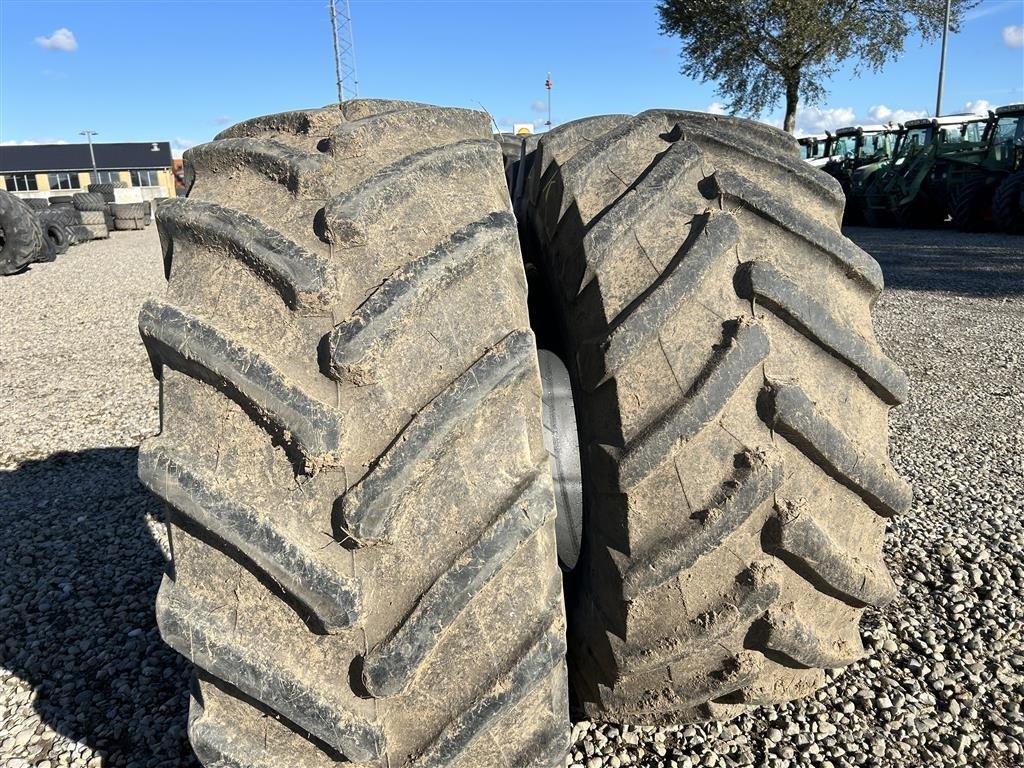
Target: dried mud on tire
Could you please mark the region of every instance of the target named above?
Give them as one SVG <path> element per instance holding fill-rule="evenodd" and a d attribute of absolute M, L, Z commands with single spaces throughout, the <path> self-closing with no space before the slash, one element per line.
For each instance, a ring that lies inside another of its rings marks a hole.
<path fill-rule="evenodd" d="M 883 285 L 879 264 L 838 232 L 844 198 L 836 181 L 801 162 L 791 137 L 755 123 L 686 112 L 652 111 L 631 118 L 619 115 L 584 119 L 553 129 L 538 144 L 524 203 L 558 306 L 577 398 L 587 503 L 582 552 L 569 619 L 570 680 L 590 717 L 621 722 L 656 724 L 729 717 L 746 706 L 803 697 L 824 683 L 823 669 L 845 666 L 865 655 L 857 628 L 863 610 L 892 600 L 895 587 L 881 556 L 887 518 L 908 508 L 911 489 L 894 473 L 887 454 L 887 410 L 907 398 L 907 378 L 882 352 L 872 330 L 870 307 Z"/>
<path fill-rule="evenodd" d="M 185 154 L 189 198 L 163 202 L 156 214 L 170 286 L 166 298 L 145 303 L 139 324 L 162 388 L 162 431 L 140 449 L 140 479 L 168 503 L 174 566 L 160 588 L 156 612 L 163 638 L 197 666 L 189 733 L 198 756 L 207 766 L 332 766 L 340 759 L 370 765 L 464 768 L 562 765 L 568 740 L 564 613 L 554 539 L 554 502 L 541 428 L 539 367 L 527 313 L 523 267 L 505 184 L 501 154 L 482 113 L 399 102 L 356 100 L 337 107 L 271 115 L 241 123 Z"/>

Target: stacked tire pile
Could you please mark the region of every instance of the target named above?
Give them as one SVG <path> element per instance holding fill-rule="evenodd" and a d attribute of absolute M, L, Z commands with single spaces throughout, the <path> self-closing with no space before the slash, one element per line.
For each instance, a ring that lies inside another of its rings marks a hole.
<path fill-rule="evenodd" d="M 624 723 L 655 724 L 730 717 L 746 707 L 803 697 L 824 684 L 825 672 L 865 656 L 857 626 L 863 611 L 890 601 L 896 589 L 881 556 L 886 519 L 907 507 L 910 491 L 888 463 L 886 412 L 906 398 L 907 379 L 877 346 L 869 310 L 883 284 L 879 265 L 839 232 L 843 195 L 836 182 L 801 163 L 793 138 L 755 122 L 665 110 L 582 119 L 502 154 L 483 113 L 402 102 L 358 100 L 245 121 L 185 154 L 194 179 L 187 197 L 160 205 L 157 215 L 169 283 L 166 297 L 145 303 L 139 326 L 161 385 L 162 431 L 139 448 L 139 478 L 168 504 L 173 560 L 156 602 L 161 635 L 197 667 L 188 735 L 206 766 L 332 765 L 337 761 L 395 768 L 550 768 L 563 765 L 570 729 L 570 688 L 579 713 Z"/>
<path fill-rule="evenodd" d="M 44 247 L 41 229 L 32 208 L 16 197 L 0 190 L 0 275 L 10 275 L 21 271 L 34 261 L 38 261 Z"/>
<path fill-rule="evenodd" d="M 45 201 L 24 201 L 5 191 L 0 191 L 0 275 L 11 275 L 22 271 L 33 263 L 52 261 L 61 253 L 66 251 L 70 243 L 70 234 L 64 222 L 65 214 L 52 211 Z"/>
<path fill-rule="evenodd" d="M 88 185 L 88 192 L 102 195 L 106 204 L 104 208 L 105 223 L 109 231 L 114 229 L 113 217 L 109 209 L 109 205 L 115 202 L 115 195 L 114 190 L 120 188 L 125 188 L 128 186 L 122 182 L 113 182 L 109 183 L 93 183 Z"/>
<path fill-rule="evenodd" d="M 139 230 L 144 229 L 150 221 L 151 213 L 151 208 L 148 202 L 138 203 L 109 203 L 109 209 L 112 216 L 113 229 L 118 231 Z"/>
<path fill-rule="evenodd" d="M 51 196 L 47 199 L 33 198 L 23 200 L 4 191 L 2 211 L 4 219 L 3 231 L 11 233 L 6 239 L 0 266 L 0 274 L 13 274 L 21 271 L 32 263 L 52 261 L 71 246 L 92 240 L 108 238 L 113 230 L 140 230 L 151 224 L 153 208 L 151 202 L 115 203 L 115 189 L 128 187 L 123 182 L 89 184 L 88 192 Z M 38 246 L 35 237 L 36 228 L 39 234 Z"/>
<path fill-rule="evenodd" d="M 72 232 L 72 227 L 76 225 L 77 220 L 73 212 L 69 212 L 66 205 L 53 206 L 46 200 L 38 198 L 23 200 L 27 207 L 33 211 L 40 225 L 44 241 L 44 252 L 37 261 L 52 261 L 58 255 L 67 251 L 71 244 Z"/>
<path fill-rule="evenodd" d="M 106 217 L 106 202 L 101 194 L 92 192 L 73 194 L 73 203 L 78 215 L 84 240 L 108 238 L 109 234 Z"/>
<path fill-rule="evenodd" d="M 49 198 L 50 205 L 47 211 L 48 216 L 57 224 L 65 229 L 68 235 L 69 245 L 75 245 L 92 240 L 92 231 L 83 224 L 81 213 L 75 203 L 75 195 L 56 195 Z"/>

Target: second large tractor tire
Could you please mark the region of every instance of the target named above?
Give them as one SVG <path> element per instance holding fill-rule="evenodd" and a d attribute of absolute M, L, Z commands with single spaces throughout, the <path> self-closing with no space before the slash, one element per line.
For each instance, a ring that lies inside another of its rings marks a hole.
<path fill-rule="evenodd" d="M 634 117 L 590 118 L 556 128 L 542 138 L 531 170 L 530 227 L 555 296 L 576 398 L 586 499 L 580 562 L 570 576 L 570 680 L 589 717 L 646 725 L 728 717 L 750 705 L 785 701 L 808 694 L 824 684 L 824 669 L 845 666 L 865 656 L 857 625 L 866 607 L 886 605 L 896 592 L 881 554 L 887 519 L 907 509 L 911 489 L 894 471 L 888 456 L 887 413 L 907 397 L 907 380 L 874 338 L 869 310 L 884 283 L 878 263 L 839 233 L 843 194 L 837 182 L 800 161 L 795 140 L 758 123 L 685 112 L 653 111 Z"/>
<path fill-rule="evenodd" d="M 953 226 L 959 230 L 966 232 L 975 232 L 984 229 L 987 223 L 986 215 L 991 206 L 993 189 L 987 182 L 985 177 L 980 175 L 968 179 L 956 187 L 950 195 L 950 213 Z"/>
<path fill-rule="evenodd" d="M 32 208 L 16 196 L 0 189 L 0 275 L 10 275 L 18 273 L 40 258 L 44 251 L 44 238 L 39 222 Z"/>
<path fill-rule="evenodd" d="M 996 189 L 992 201 L 993 218 L 996 224 L 1002 231 L 1012 234 L 1024 234 L 1024 171 L 1018 171 L 1007 176 Z"/>
<path fill-rule="evenodd" d="M 139 476 L 168 506 L 174 562 L 159 591 L 156 617 L 164 640 L 194 663 L 198 677 L 188 731 L 196 752 L 206 766 L 327 768 L 341 762 L 377 768 L 549 768 L 562 765 L 569 738 L 563 604 L 555 541 L 555 506 L 543 437 L 537 352 L 528 319 L 524 271 L 499 153 L 484 113 L 398 102 L 355 100 L 336 107 L 271 115 L 238 124 L 184 155 L 189 197 L 164 202 L 156 213 L 169 283 L 167 295 L 144 304 L 139 325 L 161 383 L 162 429 L 140 448 Z"/>

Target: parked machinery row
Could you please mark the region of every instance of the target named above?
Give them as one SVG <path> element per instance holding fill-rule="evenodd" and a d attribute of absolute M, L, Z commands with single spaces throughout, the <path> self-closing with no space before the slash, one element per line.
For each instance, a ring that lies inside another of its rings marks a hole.
<path fill-rule="evenodd" d="M 7 275 L 22 271 L 33 263 L 52 261 L 71 246 L 94 239 L 108 238 L 111 230 L 140 230 L 151 223 L 152 207 L 150 201 L 116 203 L 114 189 L 127 185 L 116 183 L 89 185 L 88 192 L 53 196 L 48 199 L 33 198 L 24 200 L 0 190 L 0 274 Z"/>
<path fill-rule="evenodd" d="M 847 198 L 843 223 L 879 226 L 934 227 L 949 221 L 957 228 L 969 231 L 993 228 L 1012 233 L 1024 233 L 1024 103 L 1000 107 L 986 116 L 963 114 L 912 120 L 893 126 L 858 126 L 839 129 L 836 133 L 799 139 L 804 159 L 838 179 Z"/>

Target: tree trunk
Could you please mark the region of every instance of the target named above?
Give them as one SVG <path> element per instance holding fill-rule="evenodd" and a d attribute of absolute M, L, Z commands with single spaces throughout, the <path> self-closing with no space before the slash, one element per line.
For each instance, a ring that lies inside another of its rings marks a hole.
<path fill-rule="evenodd" d="M 786 111 L 784 121 L 784 130 L 792 135 L 795 131 L 796 119 L 796 114 L 798 102 L 798 95 L 799 79 L 795 79 L 786 81 Z"/>

